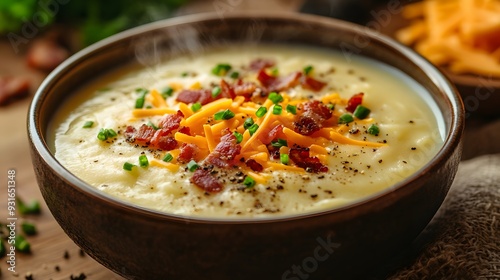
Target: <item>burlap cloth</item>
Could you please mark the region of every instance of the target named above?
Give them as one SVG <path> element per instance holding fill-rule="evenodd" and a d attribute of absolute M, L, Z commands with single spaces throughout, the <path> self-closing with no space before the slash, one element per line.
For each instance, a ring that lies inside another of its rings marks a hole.
<path fill-rule="evenodd" d="M 500 279 L 500 120 L 496 120 L 478 128 L 476 122 L 468 122 L 464 142 L 464 151 L 463 158 L 454 182 L 443 204 L 431 222 L 414 242 L 410 251 L 400 254 L 387 266 L 393 266 L 384 271 L 394 271 L 389 275 L 374 278 L 401 279 Z"/>

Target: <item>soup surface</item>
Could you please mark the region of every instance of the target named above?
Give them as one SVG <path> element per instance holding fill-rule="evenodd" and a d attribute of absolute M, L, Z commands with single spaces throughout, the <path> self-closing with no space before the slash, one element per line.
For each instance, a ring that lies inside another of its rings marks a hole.
<path fill-rule="evenodd" d="M 340 53 L 312 48 L 274 45 L 236 46 L 210 48 L 198 54 L 172 57 L 155 66 L 122 70 L 109 74 L 79 90 L 56 115 L 53 126 L 55 156 L 67 169 L 92 186 L 119 199 L 144 207 L 174 214 L 208 217 L 256 217 L 298 214 L 340 207 L 360 200 L 392 186 L 414 173 L 429 161 L 442 145 L 441 124 L 436 120 L 437 108 L 423 88 L 399 71 L 383 64 L 362 57 L 344 56 Z"/>

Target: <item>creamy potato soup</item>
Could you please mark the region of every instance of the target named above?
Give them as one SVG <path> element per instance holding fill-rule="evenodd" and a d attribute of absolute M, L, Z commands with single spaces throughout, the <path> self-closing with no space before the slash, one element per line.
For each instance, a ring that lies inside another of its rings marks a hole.
<path fill-rule="evenodd" d="M 306 47 L 265 45 L 216 47 L 199 54 L 173 57 L 156 66 L 115 72 L 81 89 L 57 114 L 53 126 L 55 157 L 71 172 L 97 189 L 120 199 L 140 206 L 173 214 L 204 217 L 257 217 L 298 214 L 340 207 L 360 200 L 392 186 L 414 173 L 429 161 L 442 145 L 441 123 L 437 121 L 438 109 L 422 87 L 399 71 L 383 64 L 364 58 L 349 56 L 348 60 L 341 53 Z"/>

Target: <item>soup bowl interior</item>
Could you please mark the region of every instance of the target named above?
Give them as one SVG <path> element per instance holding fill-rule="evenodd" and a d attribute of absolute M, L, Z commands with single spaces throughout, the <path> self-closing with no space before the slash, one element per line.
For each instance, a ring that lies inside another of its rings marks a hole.
<path fill-rule="evenodd" d="M 109 269 L 131 279 L 194 279 L 204 276 L 214 279 L 302 279 L 311 276 L 320 279 L 343 277 L 356 277 L 377 265 L 413 240 L 429 222 L 441 204 L 454 178 L 461 155 L 461 138 L 464 122 L 462 103 L 454 88 L 439 71 L 413 52 L 389 39 L 358 26 L 326 18 L 294 14 L 245 14 L 226 15 L 223 19 L 214 14 L 197 15 L 158 22 L 127 31 L 93 45 L 74 55 L 49 75 L 37 92 L 29 112 L 28 128 L 34 167 L 41 192 L 54 217 L 70 238 L 86 252 Z M 443 124 L 440 132 L 444 137 L 444 144 L 437 154 L 419 171 L 398 184 L 360 201 L 340 208 L 298 215 L 248 219 L 198 218 L 163 213 L 127 203 L 100 192 L 73 175 L 55 159 L 49 129 L 54 113 L 71 92 L 106 72 L 136 60 L 147 67 L 155 67 L 164 57 L 191 52 L 202 52 L 205 46 L 236 43 L 257 44 L 263 42 L 307 45 L 340 51 L 346 56 L 359 55 L 377 60 L 401 70 L 425 88 L 441 112 L 437 117 Z"/>

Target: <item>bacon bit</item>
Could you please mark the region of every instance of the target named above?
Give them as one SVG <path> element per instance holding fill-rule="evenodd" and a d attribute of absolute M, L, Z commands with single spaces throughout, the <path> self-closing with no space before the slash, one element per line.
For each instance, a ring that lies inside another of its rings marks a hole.
<path fill-rule="evenodd" d="M 150 141 L 151 145 L 153 145 L 159 149 L 168 151 L 176 148 L 177 146 L 177 142 L 174 137 L 170 136 L 171 130 L 164 128 L 162 128 L 158 130 L 157 129 L 154 135 Z"/>
<path fill-rule="evenodd" d="M 234 159 L 241 151 L 241 146 L 237 142 L 236 137 L 231 133 L 227 133 L 222 136 L 219 143 L 215 148 L 213 152 L 209 154 L 206 160 L 209 163 L 219 167 L 229 167 Z"/>
<path fill-rule="evenodd" d="M 211 95 L 211 91 L 207 89 L 201 89 L 197 90 L 182 90 L 178 95 L 175 101 L 187 103 L 185 104 L 199 102 L 203 105 L 213 101 L 214 99 Z"/>
<path fill-rule="evenodd" d="M 277 77 L 271 76 L 266 73 L 265 69 L 261 69 L 258 74 L 257 78 L 266 89 L 269 92 L 286 90 L 299 84 L 302 73 L 297 71 L 289 74 L 289 75 L 282 77 Z"/>
<path fill-rule="evenodd" d="M 255 71 L 259 71 L 265 68 L 273 67 L 275 65 L 275 61 L 268 59 L 263 59 L 259 58 L 252 61 L 249 66 L 250 70 Z"/>
<path fill-rule="evenodd" d="M 348 101 L 346 108 L 347 111 L 353 113 L 358 105 L 362 104 L 363 97 L 364 93 L 361 92 L 352 96 Z"/>
<path fill-rule="evenodd" d="M 289 158 L 298 166 L 305 169 L 308 172 L 316 173 L 321 172 L 328 172 L 328 167 L 322 164 L 318 158 L 309 156 L 309 149 L 307 148 L 295 146 L 290 149 L 289 154 Z"/>
<path fill-rule="evenodd" d="M 280 159 L 280 152 L 279 148 L 273 146 L 272 144 L 267 144 L 269 145 L 266 145 L 268 151 L 271 158 L 276 159 Z"/>
<path fill-rule="evenodd" d="M 266 145 L 270 143 L 274 140 L 275 140 L 280 137 L 278 136 L 283 136 L 282 134 L 283 126 L 284 125 L 280 124 L 274 127 L 267 132 L 268 133 L 264 132 L 259 135 L 259 139 L 262 143 Z M 286 137 L 281 137 L 284 138 Z"/>
<path fill-rule="evenodd" d="M 294 131 L 303 135 L 309 136 L 323 127 L 325 121 L 332 117 L 332 112 L 322 102 L 315 100 L 298 105 L 301 107 L 302 114 L 296 116 L 296 120 L 294 123 Z"/>
<path fill-rule="evenodd" d="M 190 130 L 190 128 L 188 127 L 183 126 L 183 128 L 182 126 L 179 130 L 178 128 L 178 132 L 188 135 L 191 135 Z"/>
<path fill-rule="evenodd" d="M 138 130 L 131 126 L 127 126 L 125 133 L 124 133 L 126 137 L 128 142 L 139 142 L 145 144 L 150 142 L 152 138 L 155 134 L 155 129 L 150 126 L 143 124 Z"/>
<path fill-rule="evenodd" d="M 234 86 L 233 85 L 235 95 L 239 96 L 243 96 L 248 100 L 257 89 L 257 84 L 256 84 L 253 82 L 243 82 L 240 78 Z"/>
<path fill-rule="evenodd" d="M 158 127 L 166 131 L 166 135 L 170 133 L 174 130 L 179 128 L 180 124 L 181 121 L 183 117 L 182 113 L 177 112 L 179 113 L 175 114 L 169 114 L 165 115 L 159 120 Z"/>
<path fill-rule="evenodd" d="M 327 83 L 320 81 L 317 80 L 308 76 L 304 76 L 303 80 L 302 80 L 301 84 L 303 88 L 311 90 L 316 92 L 321 90 Z"/>
<path fill-rule="evenodd" d="M 61 63 L 67 58 L 69 57 L 69 53 L 66 49 L 62 47 L 52 40 L 46 39 L 41 39 L 35 41 L 28 51 L 26 57 L 28 66 L 38 69 L 46 71 L 50 71 L 57 67 Z"/>
<path fill-rule="evenodd" d="M 190 182 L 205 191 L 214 193 L 215 192 L 219 192 L 223 189 L 223 185 L 217 178 L 212 175 L 210 171 L 202 168 L 199 168 L 194 172 L 192 177 L 190 178 Z"/>
<path fill-rule="evenodd" d="M 256 172 L 262 172 L 263 170 L 263 166 L 253 159 L 250 159 L 245 162 L 245 163 L 249 168 Z"/>
<path fill-rule="evenodd" d="M 235 94 L 234 88 L 223 79 L 221 79 L 220 83 L 221 93 L 221 97 L 226 98 L 234 99 L 236 95 Z"/>
<path fill-rule="evenodd" d="M 198 149 L 198 148 L 196 145 L 188 143 L 183 143 L 180 147 L 180 152 L 177 160 L 181 163 L 187 163 L 195 157 L 197 153 Z"/>
<path fill-rule="evenodd" d="M 17 77 L 0 77 L 0 105 L 6 105 L 15 99 L 24 97 L 28 95 L 29 91 L 30 82 L 27 78 Z"/>

